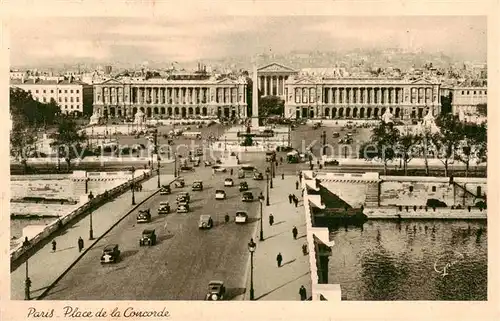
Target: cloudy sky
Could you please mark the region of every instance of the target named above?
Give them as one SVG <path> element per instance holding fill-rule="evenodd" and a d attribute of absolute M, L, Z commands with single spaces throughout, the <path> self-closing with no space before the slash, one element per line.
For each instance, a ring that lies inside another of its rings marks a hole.
<path fill-rule="evenodd" d="M 135 64 L 147 61 L 186 62 L 260 53 L 314 50 L 347 50 L 357 48 L 385 48 L 389 47 L 418 48 L 431 52 L 441 51 L 468 60 L 485 60 L 487 49 L 487 23 L 485 17 L 441 17 L 437 16 L 417 17 L 342 17 L 308 16 L 253 17 L 237 16 L 192 16 L 183 18 L 164 17 L 155 19 L 147 18 L 41 18 L 15 19 L 8 25 L 10 33 L 11 64 L 15 66 L 42 64 L 58 61 L 62 63 L 77 63 L 81 61 L 101 63 L 111 63 L 115 62 Z"/>

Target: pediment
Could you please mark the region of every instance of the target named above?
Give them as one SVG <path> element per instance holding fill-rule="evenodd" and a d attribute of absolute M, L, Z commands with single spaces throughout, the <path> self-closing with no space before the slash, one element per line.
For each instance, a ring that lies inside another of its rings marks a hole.
<path fill-rule="evenodd" d="M 235 80 L 229 78 L 225 78 L 216 82 L 218 83 L 216 84 L 221 85 L 235 85 L 239 83 Z"/>
<path fill-rule="evenodd" d="M 120 81 L 114 78 L 110 79 L 109 79 L 99 84 L 112 85 L 122 85 L 124 84 Z"/>
<path fill-rule="evenodd" d="M 416 80 L 410 83 L 413 84 L 420 85 L 418 84 L 425 85 L 433 85 L 433 83 L 429 81 L 422 78 Z"/>
<path fill-rule="evenodd" d="M 300 78 L 294 81 L 293 84 L 309 85 L 313 85 L 317 84 L 317 81 L 315 81 L 312 79 L 305 77 L 304 78 Z"/>
<path fill-rule="evenodd" d="M 258 68 L 257 72 L 280 72 L 291 73 L 295 73 L 297 72 L 293 69 L 277 63 L 271 63 L 271 64 Z"/>

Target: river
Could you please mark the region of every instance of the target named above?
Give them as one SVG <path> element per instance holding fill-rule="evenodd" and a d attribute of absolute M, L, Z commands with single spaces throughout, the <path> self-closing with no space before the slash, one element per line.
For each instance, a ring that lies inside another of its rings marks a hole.
<path fill-rule="evenodd" d="M 341 284 L 342 294 L 346 300 L 487 300 L 487 222 L 481 221 L 404 220 L 400 223 L 387 220 L 370 220 L 361 226 L 330 227 L 331 238 L 335 242 L 329 262 L 329 284 Z"/>

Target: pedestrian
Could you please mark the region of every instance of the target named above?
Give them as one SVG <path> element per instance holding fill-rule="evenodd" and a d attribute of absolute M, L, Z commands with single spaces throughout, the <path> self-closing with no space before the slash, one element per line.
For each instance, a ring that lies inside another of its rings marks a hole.
<path fill-rule="evenodd" d="M 303 301 L 307 299 L 307 293 L 305 287 L 302 285 L 299 290 L 299 296 L 300 294 L 301 301 Z"/>
<path fill-rule="evenodd" d="M 56 247 L 57 245 L 56 240 L 53 240 L 52 243 L 52 252 L 55 252 L 56 251 Z"/>
<path fill-rule="evenodd" d="M 282 173 L 282 180 L 284 180 L 284 173 Z"/>
<path fill-rule="evenodd" d="M 274 217 L 272 213 L 269 215 L 269 224 L 271 227 L 274 223 Z"/>
<path fill-rule="evenodd" d="M 283 258 L 281 254 L 282 253 L 278 253 L 277 257 L 276 258 L 277 262 L 277 266 L 280 267 L 281 267 L 281 265 Z"/>
<path fill-rule="evenodd" d="M 301 183 L 302 179 L 302 174 L 303 173 L 299 172 L 299 180 Z"/>
<path fill-rule="evenodd" d="M 294 201 L 295 207 L 298 207 L 298 201 L 299 203 L 298 197 L 297 199 L 294 195 Z"/>
<path fill-rule="evenodd" d="M 78 243 L 78 247 L 80 253 L 84 247 L 84 242 L 82 238 L 80 237 L 79 236 Z"/>
<path fill-rule="evenodd" d="M 299 181 L 296 181 L 295 186 L 296 186 L 296 190 L 298 190 L 299 185 Z"/>
<path fill-rule="evenodd" d="M 307 255 L 308 253 L 308 245 L 306 241 L 302 246 L 302 250 L 304 255 Z"/>
<path fill-rule="evenodd" d="M 293 199 L 292 194 L 289 194 L 288 199 L 289 197 L 289 203 L 292 204 Z"/>
<path fill-rule="evenodd" d="M 296 241 L 298 233 L 298 230 L 295 225 L 292 230 L 293 237 Z"/>
<path fill-rule="evenodd" d="M 231 168 L 230 171 L 230 175 L 233 175 L 233 168 Z"/>
<path fill-rule="evenodd" d="M 284 163 L 283 162 L 283 157 L 280 157 L 280 164 Z"/>

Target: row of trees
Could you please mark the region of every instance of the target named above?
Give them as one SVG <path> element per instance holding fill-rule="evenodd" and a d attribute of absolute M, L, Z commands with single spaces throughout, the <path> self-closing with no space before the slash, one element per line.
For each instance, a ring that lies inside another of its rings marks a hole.
<path fill-rule="evenodd" d="M 10 111 L 12 122 L 12 126 L 10 136 L 10 147 L 11 155 L 15 157 L 23 163 L 26 171 L 27 167 L 26 159 L 36 150 L 37 134 L 41 128 L 46 128 L 47 125 L 52 125 L 57 124 L 57 130 L 55 134 L 55 139 L 52 145 L 57 150 L 57 155 L 65 158 L 69 169 L 71 160 L 77 157 L 82 152 L 82 148 L 80 144 L 86 140 L 86 136 L 78 131 L 78 127 L 74 121 L 68 118 L 61 117 L 61 112 L 59 107 L 53 99 L 47 104 L 34 100 L 30 93 L 20 89 L 14 88 L 10 88 Z"/>
<path fill-rule="evenodd" d="M 485 124 L 480 125 L 460 122 L 457 116 L 450 114 L 442 114 L 436 120 L 438 131 L 434 132 L 428 129 L 418 132 L 407 130 L 400 131 L 391 123 L 382 122 L 373 129 L 370 141 L 361 146 L 360 153 L 360 158 L 380 158 L 384 164 L 384 170 L 386 174 L 388 162 L 396 158 L 400 158 L 402 163 L 405 175 L 407 174 L 408 163 L 415 157 L 424 157 L 426 174 L 429 175 L 429 168 L 428 157 L 438 158 L 443 164 L 445 177 L 450 175 L 449 165 L 456 160 L 465 164 L 465 175 L 468 176 L 470 167 L 474 159 L 478 163 L 486 161 L 487 155 L 487 128 Z"/>

